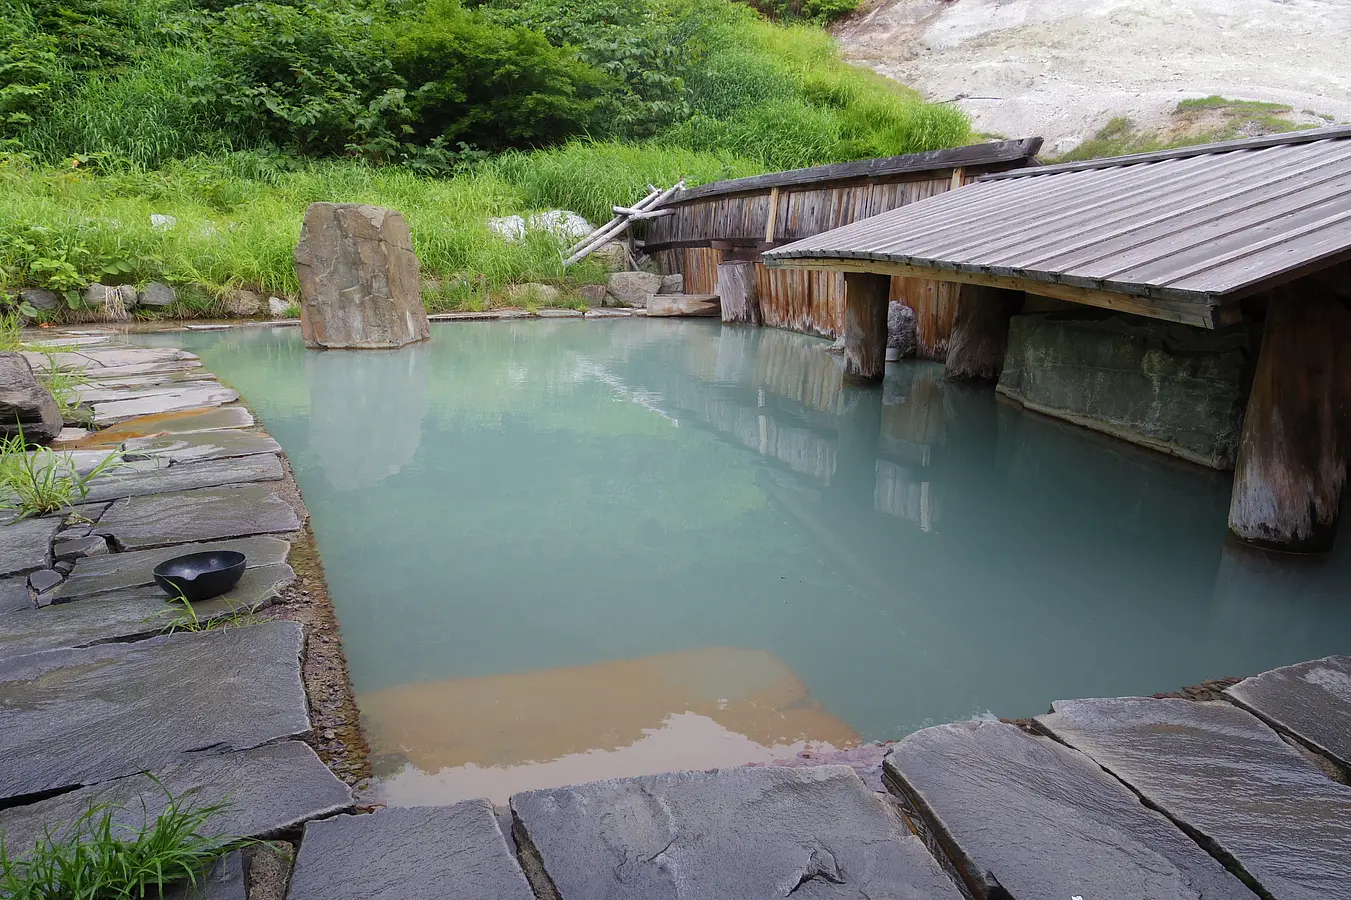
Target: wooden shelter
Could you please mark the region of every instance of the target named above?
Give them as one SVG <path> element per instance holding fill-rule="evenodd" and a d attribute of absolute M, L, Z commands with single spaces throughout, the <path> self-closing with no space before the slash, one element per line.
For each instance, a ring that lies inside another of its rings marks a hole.
<path fill-rule="evenodd" d="M 1032 165 L 1042 139 L 1028 138 L 923 153 L 866 160 L 711 183 L 681 192 L 662 206 L 674 213 L 645 221 L 643 249 L 657 258 L 665 274 L 683 273 L 687 294 L 718 294 L 719 265 L 735 260 L 754 264 L 753 288 L 758 298 L 758 310 L 747 310 L 744 320 L 832 338 L 844 334 L 844 280 L 840 272 L 770 270 L 759 263 L 762 252 L 944 193 L 983 175 Z M 915 310 L 921 356 L 944 359 L 955 311 L 956 291 L 940 279 L 897 277 L 888 287 L 888 298 L 902 300 Z"/>
<path fill-rule="evenodd" d="M 766 252 L 766 265 L 843 274 L 846 284 L 846 376 L 865 380 L 882 376 L 886 301 L 894 277 L 933 279 L 961 286 L 946 366 L 952 378 L 997 378 L 1003 361 L 1009 319 L 1032 294 L 1210 329 L 1264 316 L 1263 338 L 1243 426 L 1229 521 L 1232 532 L 1248 542 L 1286 550 L 1321 551 L 1331 547 L 1351 446 L 1351 171 L 1351 127 L 1337 127 L 1146 154 L 986 175 L 968 187 Z"/>

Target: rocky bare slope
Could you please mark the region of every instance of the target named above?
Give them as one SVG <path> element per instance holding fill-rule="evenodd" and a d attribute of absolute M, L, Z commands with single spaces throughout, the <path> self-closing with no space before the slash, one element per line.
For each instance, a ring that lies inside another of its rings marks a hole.
<path fill-rule="evenodd" d="M 1276 102 L 1289 106 L 1295 123 L 1320 125 L 1351 120 L 1351 6 L 1344 0 L 886 0 L 843 23 L 837 30 L 849 57 L 915 88 L 929 100 L 953 100 L 973 116 L 978 130 L 1007 136 L 1044 135 L 1049 155 L 1071 150 L 1116 117 L 1124 116 L 1147 128 L 1167 128 L 1179 100 L 1211 96 Z"/>

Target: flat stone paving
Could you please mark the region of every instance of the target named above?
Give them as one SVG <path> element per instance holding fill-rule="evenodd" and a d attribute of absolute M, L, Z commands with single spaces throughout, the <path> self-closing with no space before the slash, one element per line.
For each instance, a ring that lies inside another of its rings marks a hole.
<path fill-rule="evenodd" d="M 961 894 L 918 838 L 905 832 L 896 815 L 846 765 L 801 769 L 765 767 L 679 773 L 616 780 L 519 794 L 510 799 L 522 862 L 539 895 L 550 883 L 562 900 L 657 900 L 661 898 L 729 898 L 755 900 L 793 896 L 808 898 L 904 898 L 908 900 L 959 900 Z"/>
<path fill-rule="evenodd" d="M 174 464 L 205 459 L 219 459 L 243 457 L 261 454 L 277 454 L 281 452 L 281 446 L 268 435 L 260 432 L 223 430 L 211 432 L 199 432 L 176 436 L 161 436 L 130 439 L 123 444 L 126 457 L 132 459 L 144 457 L 169 459 Z"/>
<path fill-rule="evenodd" d="M 1346 773 L 1351 773 L 1351 656 L 1333 656 L 1273 670 L 1244 680 L 1225 690 L 1227 696 L 1277 728 L 1336 761 Z"/>
<path fill-rule="evenodd" d="M 5 666 L 16 677 L 0 683 L 0 801 L 97 783 L 172 763 L 185 753 L 240 750 L 309 733 L 308 703 L 300 679 L 301 629 L 297 624 L 282 621 L 202 633 L 187 633 L 132 643 L 108 645 L 54 655 L 19 673 L 23 660 Z"/>
<path fill-rule="evenodd" d="M 207 488 L 184 492 L 135 497 L 116 501 L 99 520 L 94 532 L 111 537 L 122 550 L 146 549 L 180 543 L 205 541 L 261 534 L 294 532 L 300 528 L 301 522 L 294 509 L 271 486 L 247 485 L 238 487 Z"/>
<path fill-rule="evenodd" d="M 284 472 L 280 459 L 274 455 L 263 455 L 234 459 L 207 460 L 128 474 L 113 470 L 106 478 L 98 478 L 92 483 L 87 499 L 91 501 L 109 500 L 253 482 L 276 481 L 282 479 Z"/>
<path fill-rule="evenodd" d="M 1163 815 L 1144 806 L 1136 795 L 1083 754 L 1047 739 L 1032 737 L 1013 725 L 992 721 L 972 721 L 927 728 L 901 740 L 884 762 L 886 780 L 923 812 L 975 895 L 984 898 L 1000 887 L 1016 898 L 1100 897 L 1109 885 L 1111 897 L 1183 900 L 1256 900 L 1252 892 Z"/>
<path fill-rule="evenodd" d="M 449 897 L 470 900 L 534 900 L 535 896 L 508 847 L 489 801 L 473 800 L 446 807 L 422 807 L 381 810 L 365 816 L 342 816 L 306 825 L 287 900 L 442 900 Z"/>
<path fill-rule="evenodd" d="M 295 574 L 287 564 L 248 568 L 238 584 L 225 594 L 192 604 L 191 612 L 156 586 L 143 586 L 102 593 L 72 601 L 56 602 L 31 610 L 18 611 L 0 618 L 0 655 L 12 660 L 26 654 L 59 649 L 78 649 L 98 644 L 151 636 L 176 626 L 200 625 L 264 608 L 274 599 L 280 589 L 294 580 Z"/>
<path fill-rule="evenodd" d="M 0 526 L 0 576 L 32 571 L 46 567 L 52 539 L 62 522 L 58 516 L 28 518 Z"/>
<path fill-rule="evenodd" d="M 1351 896 L 1351 787 L 1335 782 L 1257 718 L 1229 703 L 1126 698 L 1056 702 L 1052 713 L 1037 718 L 1038 723 L 1057 738 L 1078 749 L 1140 794 L 1147 802 L 1221 849 L 1276 900 L 1327 900 L 1335 896 Z"/>
<path fill-rule="evenodd" d="M 223 550 L 232 550 L 245 554 L 247 568 L 280 564 L 285 561 L 290 548 L 289 541 L 269 536 L 258 536 L 233 540 L 176 545 L 155 549 L 94 556 L 77 560 L 71 573 L 55 593 L 57 602 L 128 588 L 154 584 L 152 572 L 155 566 L 174 557 L 192 553 Z"/>
<path fill-rule="evenodd" d="M 0 810 L 0 833 L 10 856 L 25 855 L 45 833 L 61 838 L 79 817 L 95 806 L 109 808 L 115 825 L 139 832 L 166 809 L 168 797 L 200 807 L 224 803 L 222 813 L 207 820 L 200 832 L 204 836 L 266 838 L 288 831 L 309 820 L 349 810 L 353 802 L 349 788 L 326 768 L 309 746 L 295 740 L 238 752 L 219 754 L 198 754 L 159 768 L 154 774 L 136 774 L 69 792 L 32 804 Z"/>

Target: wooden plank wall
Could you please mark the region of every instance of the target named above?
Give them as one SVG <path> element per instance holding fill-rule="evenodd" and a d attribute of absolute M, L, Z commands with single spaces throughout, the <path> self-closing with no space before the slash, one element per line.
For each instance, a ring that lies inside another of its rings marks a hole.
<path fill-rule="evenodd" d="M 652 220 L 644 239 L 648 245 L 687 244 L 656 253 L 664 273 L 683 272 L 687 293 L 716 293 L 716 267 L 728 254 L 710 244 L 739 246 L 738 258 L 755 257 L 758 247 L 779 245 L 841 226 L 945 192 L 966 181 L 965 172 L 947 170 L 887 183 L 867 183 L 805 189 L 779 188 L 759 193 L 719 196 L 678 205 L 674 215 Z M 844 279 L 841 273 L 757 267 L 762 312 L 767 325 L 830 338 L 838 338 L 843 332 Z M 916 311 L 920 357 L 941 360 L 945 357 L 959 286 L 932 281 L 895 278 L 890 298 L 904 302 Z"/>

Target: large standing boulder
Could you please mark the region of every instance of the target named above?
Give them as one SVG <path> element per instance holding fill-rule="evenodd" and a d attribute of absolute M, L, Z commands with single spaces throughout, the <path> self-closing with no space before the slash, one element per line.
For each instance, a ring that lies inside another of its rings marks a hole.
<path fill-rule="evenodd" d="M 420 264 L 413 250 L 408 226 L 399 212 L 366 205 L 352 204 L 314 203 L 307 210 L 301 237 L 294 254 L 301 291 L 301 327 L 307 346 L 327 349 L 350 348 L 376 349 L 400 347 L 429 337 L 428 317 L 421 299 Z"/>
<path fill-rule="evenodd" d="M 52 394 L 37 379 L 28 360 L 19 352 L 0 352 L 0 436 L 8 438 L 17 436 L 21 426 L 26 442 L 33 444 L 46 444 L 55 439 L 62 427 L 62 418 Z"/>

